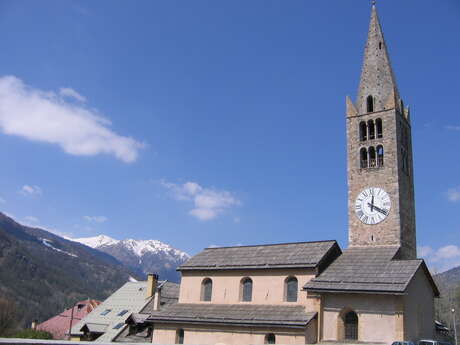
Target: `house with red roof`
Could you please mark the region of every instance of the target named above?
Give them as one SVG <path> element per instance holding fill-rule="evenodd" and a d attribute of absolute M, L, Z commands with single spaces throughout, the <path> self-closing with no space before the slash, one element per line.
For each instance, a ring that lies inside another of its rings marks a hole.
<path fill-rule="evenodd" d="M 76 324 L 82 319 L 94 310 L 101 302 L 93 299 L 89 299 L 83 301 L 77 302 L 73 307 L 68 309 L 53 317 L 37 325 L 37 330 L 47 331 L 52 334 L 54 339 L 65 339 L 71 327 Z"/>

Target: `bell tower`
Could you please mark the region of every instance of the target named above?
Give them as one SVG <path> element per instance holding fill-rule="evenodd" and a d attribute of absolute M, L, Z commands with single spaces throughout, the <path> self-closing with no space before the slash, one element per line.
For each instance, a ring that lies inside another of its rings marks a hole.
<path fill-rule="evenodd" d="M 416 259 L 416 240 L 411 128 L 409 109 L 405 107 L 399 93 L 391 65 L 387 48 L 375 5 L 373 4 L 369 29 L 357 98 L 355 104 L 347 96 L 347 118 L 348 194 L 349 246 L 399 246 L 401 259 Z"/>

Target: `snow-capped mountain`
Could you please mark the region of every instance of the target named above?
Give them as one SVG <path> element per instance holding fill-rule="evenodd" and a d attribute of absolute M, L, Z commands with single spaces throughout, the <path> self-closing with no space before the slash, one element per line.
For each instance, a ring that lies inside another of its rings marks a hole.
<path fill-rule="evenodd" d="M 132 239 L 118 240 L 109 237 L 105 235 L 101 235 L 94 237 L 74 239 L 72 240 L 78 242 L 111 255 L 139 274 L 156 273 L 160 274 L 160 279 L 166 279 L 174 281 L 179 281 L 179 275 L 176 271 L 177 266 L 188 260 L 191 257 L 186 253 L 158 240 L 136 240 Z"/>
<path fill-rule="evenodd" d="M 73 241 L 82 243 L 92 248 L 96 248 L 105 245 L 109 245 L 118 243 L 119 241 L 104 235 L 98 235 L 100 236 L 84 238 L 73 239 Z"/>

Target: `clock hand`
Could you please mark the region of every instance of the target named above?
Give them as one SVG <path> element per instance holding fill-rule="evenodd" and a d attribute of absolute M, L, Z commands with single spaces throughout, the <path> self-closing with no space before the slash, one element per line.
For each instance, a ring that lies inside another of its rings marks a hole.
<path fill-rule="evenodd" d="M 383 215 L 387 215 L 388 213 L 388 211 L 380 208 L 376 206 L 373 206 L 373 208 L 380 213 L 385 214 Z M 372 206 L 369 202 L 368 205 L 369 206 L 371 206 L 372 208 Z"/>
<path fill-rule="evenodd" d="M 373 212 L 374 206 L 374 197 L 372 194 L 371 205 L 371 212 Z"/>

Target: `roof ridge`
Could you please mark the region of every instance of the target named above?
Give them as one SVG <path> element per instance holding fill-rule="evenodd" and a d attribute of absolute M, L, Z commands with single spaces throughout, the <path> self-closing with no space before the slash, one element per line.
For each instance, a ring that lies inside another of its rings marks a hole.
<path fill-rule="evenodd" d="M 232 248 L 237 248 L 254 247 L 258 247 L 277 246 L 293 244 L 298 244 L 317 243 L 321 243 L 332 242 L 337 243 L 337 241 L 335 240 L 320 240 L 316 241 L 309 241 L 295 242 L 277 243 L 269 244 L 249 245 L 234 246 L 214 247 L 208 247 L 203 250 L 208 250 Z"/>

